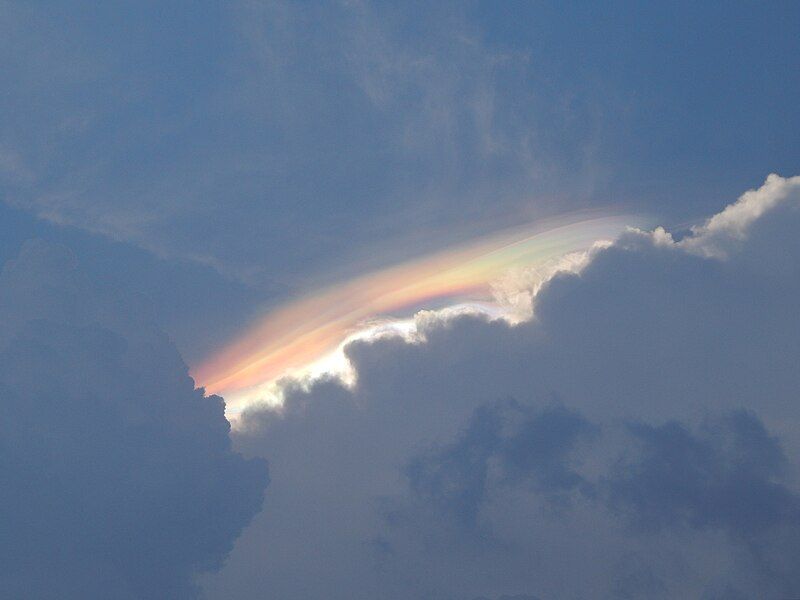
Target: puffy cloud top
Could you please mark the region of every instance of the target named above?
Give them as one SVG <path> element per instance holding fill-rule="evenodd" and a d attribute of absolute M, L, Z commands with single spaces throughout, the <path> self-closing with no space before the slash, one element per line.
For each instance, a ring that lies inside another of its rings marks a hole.
<path fill-rule="evenodd" d="M 0 275 L 0 474 L 0 596 L 7 598 L 190 598 L 196 596 L 195 573 L 219 568 L 237 535 L 259 509 L 268 476 L 262 459 L 246 460 L 232 450 L 221 397 L 206 397 L 195 387 L 176 349 L 153 323 L 142 299 L 120 298 L 84 279 L 66 250 L 34 241 L 26 244 L 17 259 L 8 263 Z"/>
<path fill-rule="evenodd" d="M 516 325 L 470 316 L 437 319 L 428 313 L 419 324 L 425 342 L 386 339 L 354 342 L 347 350 L 358 377 L 353 390 L 331 380 L 289 391 L 283 411 L 251 413 L 237 441 L 247 450 L 270 458 L 272 478 L 268 506 L 241 538 L 226 569 L 205 581 L 210 597 L 251 598 L 254 592 L 289 598 L 481 599 L 486 598 L 780 598 L 800 595 L 800 543 L 798 486 L 800 358 L 800 235 L 800 179 L 775 176 L 681 239 L 663 230 L 629 232 L 609 247 L 595 250 L 580 272 L 552 277 L 535 296 L 533 319 Z"/>

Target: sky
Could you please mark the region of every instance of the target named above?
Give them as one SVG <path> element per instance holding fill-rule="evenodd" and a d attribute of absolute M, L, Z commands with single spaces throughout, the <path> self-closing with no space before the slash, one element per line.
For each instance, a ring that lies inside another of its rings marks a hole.
<path fill-rule="evenodd" d="M 436 2 L 91 2 L 0 0 L 0 500 L 0 596 L 54 598 L 209 598 L 523 600 L 573 598 L 782 598 L 800 595 L 800 408 L 800 311 L 800 235 L 800 6 L 794 2 Z"/>

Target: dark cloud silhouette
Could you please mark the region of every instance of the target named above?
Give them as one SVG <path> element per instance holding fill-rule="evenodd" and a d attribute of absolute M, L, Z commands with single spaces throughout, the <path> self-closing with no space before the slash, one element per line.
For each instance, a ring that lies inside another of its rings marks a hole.
<path fill-rule="evenodd" d="M 628 508 L 639 526 L 646 529 L 685 525 L 696 528 L 723 527 L 745 538 L 752 531 L 772 527 L 783 521 L 798 508 L 794 495 L 784 487 L 773 482 L 784 470 L 786 460 L 777 439 L 768 435 L 761 422 L 751 413 L 738 412 L 716 423 L 706 423 L 696 435 L 677 422 L 656 426 L 642 424 L 630 425 L 630 432 L 643 447 L 633 463 L 618 465 L 609 484 L 612 503 Z"/>
<path fill-rule="evenodd" d="M 195 598 L 194 574 L 219 568 L 237 535 L 260 508 L 267 475 L 262 459 L 246 460 L 232 450 L 222 400 L 196 390 L 183 362 L 168 338 L 153 324 L 144 301 L 134 298 L 122 299 L 83 278 L 66 250 L 32 241 L 0 273 L 0 393 L 0 597 L 9 598 Z"/>
<path fill-rule="evenodd" d="M 427 452 L 411 460 L 404 470 L 413 494 L 417 499 L 436 506 L 466 526 L 475 526 L 480 505 L 485 501 L 491 482 L 490 469 L 494 467 L 502 483 L 515 485 L 527 480 L 533 488 L 541 493 L 554 495 L 572 490 L 586 481 L 570 468 L 568 461 L 570 451 L 579 440 L 594 433 L 594 428 L 579 415 L 559 406 L 551 407 L 537 413 L 513 400 L 476 408 L 467 428 L 454 442 L 442 448 Z"/>
<path fill-rule="evenodd" d="M 612 246 L 595 252 L 581 273 L 556 275 L 536 297 L 533 320 L 515 326 L 478 317 L 419 317 L 422 344 L 390 339 L 354 342 L 347 350 L 358 377 L 352 390 L 332 380 L 289 389 L 283 411 L 249 413 L 236 442 L 247 452 L 269 457 L 272 477 L 268 506 L 241 537 L 225 570 L 203 581 L 211 598 L 251 598 L 254 590 L 286 598 L 462 599 L 527 594 L 542 598 L 782 597 L 800 594 L 794 573 L 800 572 L 796 518 L 800 361 L 800 319 L 793 298 L 800 297 L 800 179 L 773 178 L 676 242 L 666 231 L 629 232 Z"/>
<path fill-rule="evenodd" d="M 777 439 L 769 434 L 756 416 L 751 413 L 739 411 L 714 421 L 707 421 L 694 433 L 675 421 L 657 426 L 642 424 L 632 425 L 629 431 L 641 446 L 633 461 L 623 461 L 613 469 L 613 476 L 606 482 L 609 503 L 645 532 L 668 528 L 718 529 L 723 531 L 735 542 L 741 543 L 751 554 L 751 564 L 758 568 L 760 593 L 783 597 L 790 596 L 800 588 L 800 497 L 782 482 L 788 466 L 786 457 Z"/>

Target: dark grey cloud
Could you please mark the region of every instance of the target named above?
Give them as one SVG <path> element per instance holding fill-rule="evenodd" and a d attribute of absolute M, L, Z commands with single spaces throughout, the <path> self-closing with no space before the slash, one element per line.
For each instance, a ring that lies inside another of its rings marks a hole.
<path fill-rule="evenodd" d="M 252 412 L 236 439 L 244 450 L 270 458 L 272 480 L 268 505 L 239 540 L 226 569 L 204 581 L 210 597 L 249 598 L 256 589 L 282 597 L 462 599 L 520 594 L 546 598 L 782 597 L 798 593 L 797 495 L 800 320 L 794 301 L 800 291 L 797 233 L 800 228 L 800 180 L 774 177 L 678 241 L 662 230 L 627 233 L 612 246 L 595 252 L 581 273 L 557 275 L 539 292 L 532 321 L 514 326 L 478 317 L 419 317 L 424 343 L 390 339 L 354 342 L 347 350 L 359 379 L 351 390 L 332 380 L 289 390 L 283 412 Z"/>
<path fill-rule="evenodd" d="M 747 412 L 737 412 L 717 422 L 704 424 L 697 434 L 674 421 L 658 426 L 643 424 L 630 425 L 630 432 L 641 446 L 634 462 L 617 465 L 608 483 L 612 504 L 630 512 L 639 527 L 649 530 L 672 526 L 724 528 L 746 539 L 753 530 L 759 531 L 773 527 L 782 522 L 791 522 L 798 508 L 797 499 L 788 489 L 772 481 L 784 474 L 786 459 L 776 438 L 769 435 L 757 417 Z"/>
<path fill-rule="evenodd" d="M 84 278 L 67 250 L 34 241 L 24 245 L 18 258 L 7 263 L 0 274 L 0 484 L 0 596 L 8 598 L 194 598 L 198 592 L 192 580 L 197 573 L 220 568 L 237 535 L 260 508 L 268 475 L 262 459 L 246 459 L 232 450 L 221 397 L 206 397 L 195 387 L 177 350 L 153 322 L 146 302 L 136 298 L 121 298 Z"/>
<path fill-rule="evenodd" d="M 585 482 L 581 476 L 570 468 L 568 460 L 570 451 L 577 442 L 594 433 L 594 427 L 579 415 L 559 406 L 550 407 L 538 413 L 512 400 L 475 409 L 465 430 L 451 444 L 424 453 L 410 460 L 404 470 L 411 492 L 416 499 L 439 508 L 446 515 L 452 516 L 463 526 L 474 527 L 481 504 L 485 501 L 490 485 L 490 469 L 500 470 L 498 476 L 502 483 L 516 485 L 524 482 L 540 493 L 556 495 L 573 490 Z"/>
<path fill-rule="evenodd" d="M 619 511 L 635 526 L 646 532 L 667 528 L 715 529 L 722 531 L 735 543 L 741 544 L 747 550 L 760 594 L 772 597 L 792 597 L 800 587 L 800 578 L 797 574 L 800 559 L 800 496 L 785 483 L 789 462 L 777 438 L 769 434 L 756 416 L 743 410 L 721 418 L 703 422 L 694 433 L 675 421 L 657 426 L 639 424 L 630 427 L 631 434 L 641 446 L 634 460 L 624 460 L 614 468 L 612 477 L 606 482 L 608 497 L 612 509 Z"/>

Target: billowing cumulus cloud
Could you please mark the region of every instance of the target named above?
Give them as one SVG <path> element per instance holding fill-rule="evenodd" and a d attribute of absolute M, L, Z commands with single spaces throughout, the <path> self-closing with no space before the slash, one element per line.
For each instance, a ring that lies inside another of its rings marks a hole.
<path fill-rule="evenodd" d="M 194 574 L 220 568 L 237 535 L 260 508 L 267 479 L 266 465 L 260 459 L 246 460 L 232 450 L 222 400 L 197 391 L 180 356 L 166 336 L 153 323 L 145 302 L 134 298 L 123 299 L 83 278 L 67 250 L 40 242 L 28 242 L 17 259 L 6 264 L 0 275 L 0 502 L 0 596 L 4 598 L 195 598 Z"/>
<path fill-rule="evenodd" d="M 769 177 L 762 187 L 689 232 L 629 231 L 610 247 L 596 250 L 581 272 L 555 276 L 537 293 L 532 320 L 514 326 L 482 317 L 419 318 L 424 342 L 410 343 L 399 338 L 353 342 L 347 351 L 358 377 L 352 390 L 332 379 L 289 391 L 282 412 L 250 412 L 237 441 L 246 452 L 269 457 L 272 480 L 266 507 L 240 539 L 225 570 L 204 582 L 211 598 L 251 598 L 254 594 L 290 598 L 497 600 L 501 598 L 780 598 L 800 594 L 800 549 L 798 471 L 800 401 L 800 265 L 800 178 Z"/>

